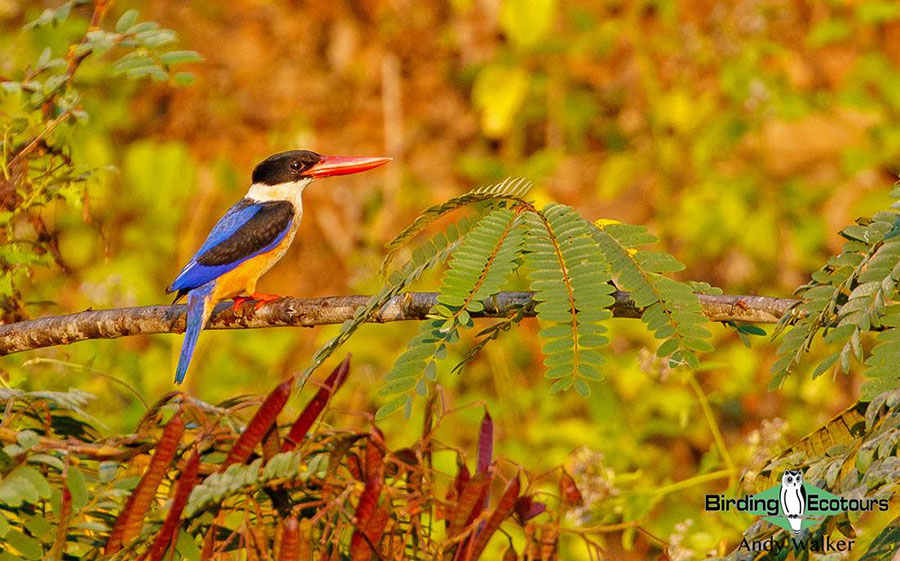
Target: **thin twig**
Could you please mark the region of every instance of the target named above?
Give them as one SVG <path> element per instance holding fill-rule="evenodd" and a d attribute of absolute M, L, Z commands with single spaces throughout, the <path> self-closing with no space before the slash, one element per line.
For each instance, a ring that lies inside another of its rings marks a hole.
<path fill-rule="evenodd" d="M 733 474 L 732 470 L 726 469 L 716 471 L 698 475 L 693 477 L 672 483 L 658 488 L 638 491 L 635 494 L 660 496 L 683 490 L 687 488 L 720 479 L 730 479 Z"/>
<path fill-rule="evenodd" d="M 40 318 L 0 326 L 0 356 L 91 339 L 110 339 L 127 336 L 166 333 L 180 333 L 184 331 L 186 305 L 121 308 L 95 311 L 91 310 L 67 315 Z M 286 298 L 264 305 L 257 311 L 248 301 L 236 315 L 230 302 L 223 302 L 216 307 L 209 324 L 210 329 L 242 329 L 289 326 L 302 327 L 342 323 L 352 318 L 356 310 L 368 302 L 369 296 L 339 296 L 307 299 Z M 797 304 L 799 300 L 757 296 L 721 295 L 698 295 L 704 312 L 710 321 L 731 321 L 751 323 L 775 323 Z M 437 302 L 437 293 L 404 293 L 394 298 L 370 317 L 368 321 L 378 323 L 427 319 L 431 309 Z M 524 315 L 533 317 L 535 303 L 531 292 L 502 292 L 487 301 L 484 310 L 471 316 L 494 318 L 505 317 L 524 310 Z M 615 303 L 611 307 L 614 317 L 639 318 L 642 311 L 634 306 L 627 292 L 614 292 Z"/>
<path fill-rule="evenodd" d="M 128 437 L 119 439 L 113 443 L 88 443 L 72 439 L 63 440 L 40 436 L 38 444 L 34 446 L 34 451 L 62 450 L 81 455 L 93 460 L 124 460 L 145 452 L 153 447 L 153 443 L 142 441 L 136 434 Z M 13 443 L 17 442 L 18 431 L 5 427 L 0 427 L 0 443 Z"/>
<path fill-rule="evenodd" d="M 17 153 L 7 165 L 7 167 L 12 168 L 36 147 L 37 147 L 44 138 L 48 135 L 62 122 L 69 117 L 71 113 L 71 109 L 66 109 L 46 126 L 44 130 L 42 131 Z"/>
<path fill-rule="evenodd" d="M 695 393 L 697 397 L 719 452 L 725 464 L 726 468 L 731 474 L 729 477 L 729 487 L 733 493 L 737 493 L 737 475 L 738 471 L 734 462 L 725 444 L 724 439 L 718 423 L 710 405 L 707 397 L 692 371 L 688 371 L 687 376 L 688 382 Z"/>

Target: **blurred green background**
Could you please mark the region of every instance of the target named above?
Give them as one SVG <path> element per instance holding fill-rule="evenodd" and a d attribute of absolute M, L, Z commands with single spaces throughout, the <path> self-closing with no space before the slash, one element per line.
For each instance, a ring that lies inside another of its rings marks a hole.
<path fill-rule="evenodd" d="M 381 285 L 377 273 L 383 245 L 428 205 L 509 175 L 532 177 L 538 203 L 554 200 L 575 206 L 584 215 L 647 225 L 687 267 L 682 278 L 709 282 L 727 292 L 787 296 L 840 247 L 838 229 L 885 206 L 900 163 L 900 7 L 895 1 L 667 0 L 645 1 L 514 0 L 274 2 L 153 0 L 114 3 L 111 22 L 129 7 L 179 33 L 179 48 L 197 50 L 207 60 L 187 66 L 197 77 L 190 87 L 109 77 L 110 56 L 86 62 L 78 77 L 90 121 L 74 137 L 74 159 L 84 167 L 116 166 L 92 178 L 85 198 L 43 209 L 42 217 L 58 236 L 68 275 L 52 264 L 38 269 L 20 288 L 30 317 L 169 301 L 163 291 L 215 221 L 248 188 L 251 166 L 273 152 L 300 147 L 331 155 L 393 156 L 393 164 L 376 172 L 317 183 L 308 190 L 297 244 L 258 286 L 262 291 L 302 297 L 373 292 Z M 732 544 L 753 518 L 703 512 L 702 494 L 725 491 L 729 478 L 712 475 L 732 461 L 739 471 L 760 467 L 758 462 L 817 427 L 856 400 L 859 377 L 824 377 L 794 376 L 777 392 L 767 391 L 775 344 L 758 336 L 748 349 L 732 331 L 714 325 L 717 350 L 696 377 L 699 388 L 652 357 L 656 343 L 637 321 L 615 320 L 606 381 L 590 399 L 548 395 L 533 320 L 489 347 L 459 375 L 449 373 L 467 341 L 445 363 L 440 379 L 450 407 L 483 400 L 497 423 L 499 453 L 537 472 L 563 463 L 575 473 L 589 504 L 571 522 L 592 525 L 636 520 L 688 558 Z M 132 431 L 145 408 L 132 392 L 108 380 L 117 377 L 151 402 L 170 390 L 181 336 L 154 336 L 79 343 L 0 359 L 0 371 L 9 384 L 26 390 L 81 388 L 99 396 L 90 411 L 113 433 Z M 314 350 L 336 332 L 330 328 L 203 333 L 185 388 L 207 402 L 269 390 L 278 380 L 305 367 Z M 413 324 L 365 326 L 347 345 L 355 357 L 352 375 L 328 421 L 339 426 L 362 426 L 382 402 L 375 393 L 392 362 L 415 331 Z M 0 0 L 0 75 L 13 79 L 49 45 L 57 57 L 85 30 L 87 7 L 57 28 L 22 31 L 22 26 L 55 2 Z M 472 451 L 481 409 L 471 407 L 443 421 L 440 439 Z M 381 425 L 392 448 L 417 438 L 423 416 L 418 402 L 409 421 L 395 415 Z M 697 390 L 707 399 L 730 458 L 721 458 Z M 610 552 L 629 547 L 635 533 L 611 533 Z M 419 284 L 424 291 L 438 287 L 436 273 Z"/>

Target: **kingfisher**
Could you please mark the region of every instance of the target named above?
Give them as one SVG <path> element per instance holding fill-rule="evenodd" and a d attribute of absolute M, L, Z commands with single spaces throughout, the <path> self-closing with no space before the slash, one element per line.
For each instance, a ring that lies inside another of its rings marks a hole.
<path fill-rule="evenodd" d="M 324 156 L 308 150 L 294 150 L 271 155 L 253 169 L 251 185 L 247 193 L 220 218 L 190 261 L 186 264 L 165 292 L 176 293 L 174 304 L 187 294 L 187 314 L 185 335 L 174 380 L 179 384 L 184 380 L 201 330 L 205 327 L 216 303 L 233 298 L 235 312 L 247 299 L 257 300 L 256 308 L 280 298 L 276 295 L 256 292 L 257 280 L 282 258 L 293 241 L 303 213 L 301 196 L 304 190 L 312 181 L 322 178 L 356 173 L 382 166 L 392 159 L 384 157 L 338 157 Z"/>

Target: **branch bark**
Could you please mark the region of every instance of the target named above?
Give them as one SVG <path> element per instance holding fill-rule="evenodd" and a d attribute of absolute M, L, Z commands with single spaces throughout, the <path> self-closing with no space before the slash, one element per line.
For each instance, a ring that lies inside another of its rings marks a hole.
<path fill-rule="evenodd" d="M 89 310 L 72 314 L 39 318 L 0 326 L 0 356 L 91 339 L 110 339 L 127 336 L 166 333 L 180 333 L 184 331 L 186 305 L 119 308 L 106 310 Z M 209 329 L 246 329 L 283 326 L 304 327 L 342 323 L 352 317 L 357 308 L 366 304 L 369 296 L 338 296 L 319 298 L 285 298 L 263 306 L 257 311 L 248 303 L 235 315 L 230 302 L 220 303 L 212 313 Z M 704 312 L 711 321 L 731 321 L 751 323 L 775 323 L 796 304 L 799 300 L 757 296 L 729 295 L 698 295 Z M 436 303 L 437 293 L 405 293 L 389 301 L 382 309 L 371 316 L 369 321 L 378 323 L 425 319 L 429 311 Z M 486 318 L 505 317 L 524 306 L 527 316 L 534 316 L 533 292 L 503 292 L 488 301 L 484 311 L 471 316 Z M 618 291 L 614 293 L 616 301 L 611 308 L 615 317 L 638 318 L 641 314 L 626 292 Z"/>

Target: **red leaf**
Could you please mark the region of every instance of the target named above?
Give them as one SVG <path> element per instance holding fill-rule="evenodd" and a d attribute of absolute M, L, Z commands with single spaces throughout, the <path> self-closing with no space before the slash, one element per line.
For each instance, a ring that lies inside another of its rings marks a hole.
<path fill-rule="evenodd" d="M 487 410 L 485 410 L 479 433 L 476 463 L 476 473 L 486 472 L 490 466 L 492 461 L 494 434 L 494 427 L 492 419 Z"/>
<path fill-rule="evenodd" d="M 357 526 L 351 538 L 351 561 L 369 561 L 372 557 L 372 548 L 376 547 L 380 541 L 389 520 L 389 512 L 379 505 L 367 519 L 357 521 Z"/>
<path fill-rule="evenodd" d="M 312 425 L 321 413 L 332 395 L 340 388 L 349 375 L 350 355 L 348 355 L 331 373 L 326 379 L 323 385 L 297 418 L 293 424 L 281 448 L 282 452 L 290 451 L 300 444 Z"/>
<path fill-rule="evenodd" d="M 162 527 L 150 551 L 149 561 L 160 561 L 171 543 L 179 526 L 181 515 L 186 505 L 191 491 L 197 483 L 200 462 L 199 451 L 195 448 L 192 454 L 181 471 L 170 508 Z"/>
<path fill-rule="evenodd" d="M 471 475 L 466 464 L 457 457 L 458 472 L 454 482 L 453 490 L 455 493 L 454 498 L 458 498 L 461 494 L 466 485 L 470 479 Z"/>
<path fill-rule="evenodd" d="M 520 497 L 516 500 L 515 510 L 517 517 L 522 524 L 542 513 L 546 510 L 546 506 L 544 503 L 534 501 L 532 496 L 528 495 Z"/>
<path fill-rule="evenodd" d="M 583 499 L 581 494 L 574 480 L 564 469 L 561 473 L 559 481 L 559 492 L 564 502 L 570 505 L 577 505 L 582 503 Z"/>
<path fill-rule="evenodd" d="M 494 438 L 494 427 L 492 419 L 486 408 L 480 428 L 479 433 L 476 461 L 476 473 L 480 473 L 487 472 L 491 465 L 492 461 Z M 481 510 L 487 509 L 490 497 L 489 489 L 483 502 Z"/>
<path fill-rule="evenodd" d="M 383 434 L 376 428 L 372 428 L 366 449 L 365 472 L 365 485 L 357 506 L 354 516 L 356 526 L 351 537 L 350 550 L 352 560 L 368 561 L 372 556 L 372 548 L 377 546 L 387 521 L 387 513 L 378 507 L 378 502 L 384 483 L 384 471 Z"/>
<path fill-rule="evenodd" d="M 121 548 L 121 540 L 127 514 L 131 510 L 135 497 L 134 491 L 127 499 L 122 510 L 117 518 L 115 523 L 108 536 L 105 546 L 105 553 L 111 553 L 117 551 Z"/>
<path fill-rule="evenodd" d="M 106 544 L 106 554 L 118 551 L 124 543 L 129 543 L 139 535 L 143 521 L 154 499 L 158 488 L 169 466 L 174 458 L 184 430 L 184 423 L 178 410 L 166 425 L 146 471 L 119 516 Z"/>
<path fill-rule="evenodd" d="M 201 554 L 201 559 L 205 561 L 213 559 L 213 555 L 216 544 L 216 534 L 218 529 L 218 525 L 215 519 L 209 526 L 202 543 Z"/>
<path fill-rule="evenodd" d="M 490 485 L 491 475 L 488 471 L 476 474 L 470 478 L 461 492 L 455 508 L 450 519 L 450 524 L 448 530 L 448 537 L 452 538 L 457 536 L 475 520 L 482 508 Z"/>
<path fill-rule="evenodd" d="M 359 481 L 364 481 L 364 476 L 362 466 L 358 455 L 352 453 L 347 455 L 347 466 L 348 470 L 353 478 Z"/>
<path fill-rule="evenodd" d="M 311 561 L 313 557 L 312 524 L 310 518 L 303 518 L 300 522 L 300 545 L 298 557 L 298 561 Z"/>
<path fill-rule="evenodd" d="M 470 473 L 466 465 L 458 456 L 457 461 L 458 470 L 452 486 L 448 490 L 446 496 L 446 502 L 455 504 L 465 486 L 470 478 Z M 451 511 L 442 505 L 438 506 L 438 516 L 446 520 L 448 525 L 451 517 Z"/>
<path fill-rule="evenodd" d="M 469 553 L 466 558 L 469 560 L 477 560 L 483 552 L 489 541 L 492 536 L 500 526 L 501 523 L 513 512 L 520 489 L 519 475 L 517 474 L 509 483 L 501 496 L 497 505 L 490 515 L 487 521 L 480 530 L 469 549 Z"/>
<path fill-rule="evenodd" d="M 275 422 L 265 434 L 262 440 L 262 449 L 264 461 L 267 462 L 273 457 L 281 452 L 282 452 L 282 445 L 280 441 L 280 436 L 278 430 L 277 423 Z"/>
<path fill-rule="evenodd" d="M 300 552 L 300 525 L 298 519 L 293 516 L 289 516 L 284 522 L 281 543 L 281 549 L 279 557 L 279 561 L 298 561 Z"/>
<path fill-rule="evenodd" d="M 246 428 L 232 447 L 222 466 L 222 470 L 235 463 L 242 464 L 248 460 L 254 448 L 263 438 L 275 422 L 278 415 L 286 403 L 290 395 L 293 380 L 288 380 L 278 385 L 265 399 L 248 424 Z"/>

